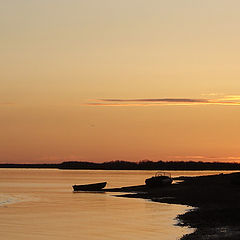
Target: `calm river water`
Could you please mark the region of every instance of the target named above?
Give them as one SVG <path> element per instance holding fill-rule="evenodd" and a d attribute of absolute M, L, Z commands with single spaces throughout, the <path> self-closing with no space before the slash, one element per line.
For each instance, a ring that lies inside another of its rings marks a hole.
<path fill-rule="evenodd" d="M 72 193 L 72 184 L 84 184 L 105 181 L 109 182 L 107 187 L 116 187 L 132 185 L 144 184 L 145 178 L 152 176 L 157 171 L 108 171 L 100 170 L 96 171 L 88 170 L 68 170 L 46 169 L 0 169 L 0 229 L 1 239 L 10 240 L 73 240 L 79 239 L 90 240 L 153 240 L 157 239 L 168 240 L 172 240 L 179 239 L 182 235 L 193 231 L 191 229 L 175 226 L 176 222 L 175 217 L 180 214 L 190 209 L 184 206 L 157 203 L 141 199 L 133 199 L 114 197 L 115 193 Z M 215 171 L 207 172 L 208 171 L 188 172 L 174 171 L 170 173 L 174 176 L 187 175 L 201 175 L 219 173 Z"/>

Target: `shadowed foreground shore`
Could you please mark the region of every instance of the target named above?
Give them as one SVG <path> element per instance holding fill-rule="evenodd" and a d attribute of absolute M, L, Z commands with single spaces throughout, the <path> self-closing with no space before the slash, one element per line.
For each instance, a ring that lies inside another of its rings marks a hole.
<path fill-rule="evenodd" d="M 230 174 L 224 174 L 207 176 L 191 177 L 183 177 L 175 178 L 175 180 L 182 180 L 178 184 L 174 184 L 165 187 L 154 189 L 148 189 L 145 185 L 133 187 L 129 187 L 114 189 L 106 189 L 106 191 L 117 192 L 131 192 L 130 194 L 120 195 L 126 197 L 143 198 L 158 202 L 174 204 L 181 204 L 195 207 L 195 209 L 177 217 L 181 226 L 187 226 L 197 229 L 194 233 L 182 237 L 182 240 L 239 240 L 240 238 L 240 173 L 234 173 Z"/>

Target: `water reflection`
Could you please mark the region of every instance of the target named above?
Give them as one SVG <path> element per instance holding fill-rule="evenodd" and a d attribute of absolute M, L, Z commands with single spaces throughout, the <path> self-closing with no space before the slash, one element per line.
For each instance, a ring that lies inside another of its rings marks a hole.
<path fill-rule="evenodd" d="M 0 207 L 0 220 L 1 238 L 11 240 L 26 240 L 30 239 L 39 240 L 74 240 L 78 239 L 93 240 L 109 239 L 122 240 L 136 240 L 146 239 L 151 240 L 160 239 L 169 240 L 176 239 L 183 234 L 191 230 L 186 229 L 174 226 L 176 215 L 184 212 L 187 208 L 183 206 L 155 203 L 150 201 L 138 199 L 117 198 L 112 196 L 112 193 L 99 193 L 93 192 L 72 194 L 72 184 L 83 184 L 91 182 L 95 182 L 108 181 L 108 187 L 119 187 L 129 185 L 136 185 L 144 183 L 145 178 L 152 176 L 155 171 L 85 171 L 34 169 L 0 169 L 0 181 L 1 201 L 8 204 L 8 208 Z M 172 176 L 187 175 L 181 172 L 173 172 Z"/>

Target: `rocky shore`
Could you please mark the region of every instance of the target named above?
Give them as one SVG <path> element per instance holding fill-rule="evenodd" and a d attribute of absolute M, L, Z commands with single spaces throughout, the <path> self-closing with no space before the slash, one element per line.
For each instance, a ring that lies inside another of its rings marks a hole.
<path fill-rule="evenodd" d="M 181 177 L 174 179 L 179 183 L 164 187 L 152 189 L 148 189 L 142 185 L 134 189 L 134 187 L 128 188 L 123 188 L 121 192 L 132 192 L 124 195 L 126 197 L 143 198 L 158 202 L 174 204 L 181 204 L 194 207 L 193 210 L 177 217 L 181 226 L 187 226 L 197 229 L 194 233 L 182 237 L 182 240 L 240 240 L 240 173 L 233 173 L 231 174 L 225 174 L 194 177 Z"/>

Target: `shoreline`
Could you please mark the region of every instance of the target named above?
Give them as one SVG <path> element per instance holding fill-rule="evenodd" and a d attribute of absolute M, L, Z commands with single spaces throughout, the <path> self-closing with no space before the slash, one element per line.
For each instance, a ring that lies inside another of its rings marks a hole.
<path fill-rule="evenodd" d="M 181 240 L 239 240 L 240 238 L 240 172 L 236 173 L 226 174 L 192 177 L 180 177 L 175 179 L 183 181 L 182 182 L 161 188 L 144 190 L 142 187 L 141 191 L 125 188 L 121 191 L 129 193 L 122 195 L 118 197 L 140 198 L 149 199 L 156 202 L 185 205 L 195 208 L 194 209 L 177 216 L 178 224 L 180 226 L 186 226 L 196 229 L 193 233 L 183 236 Z"/>

